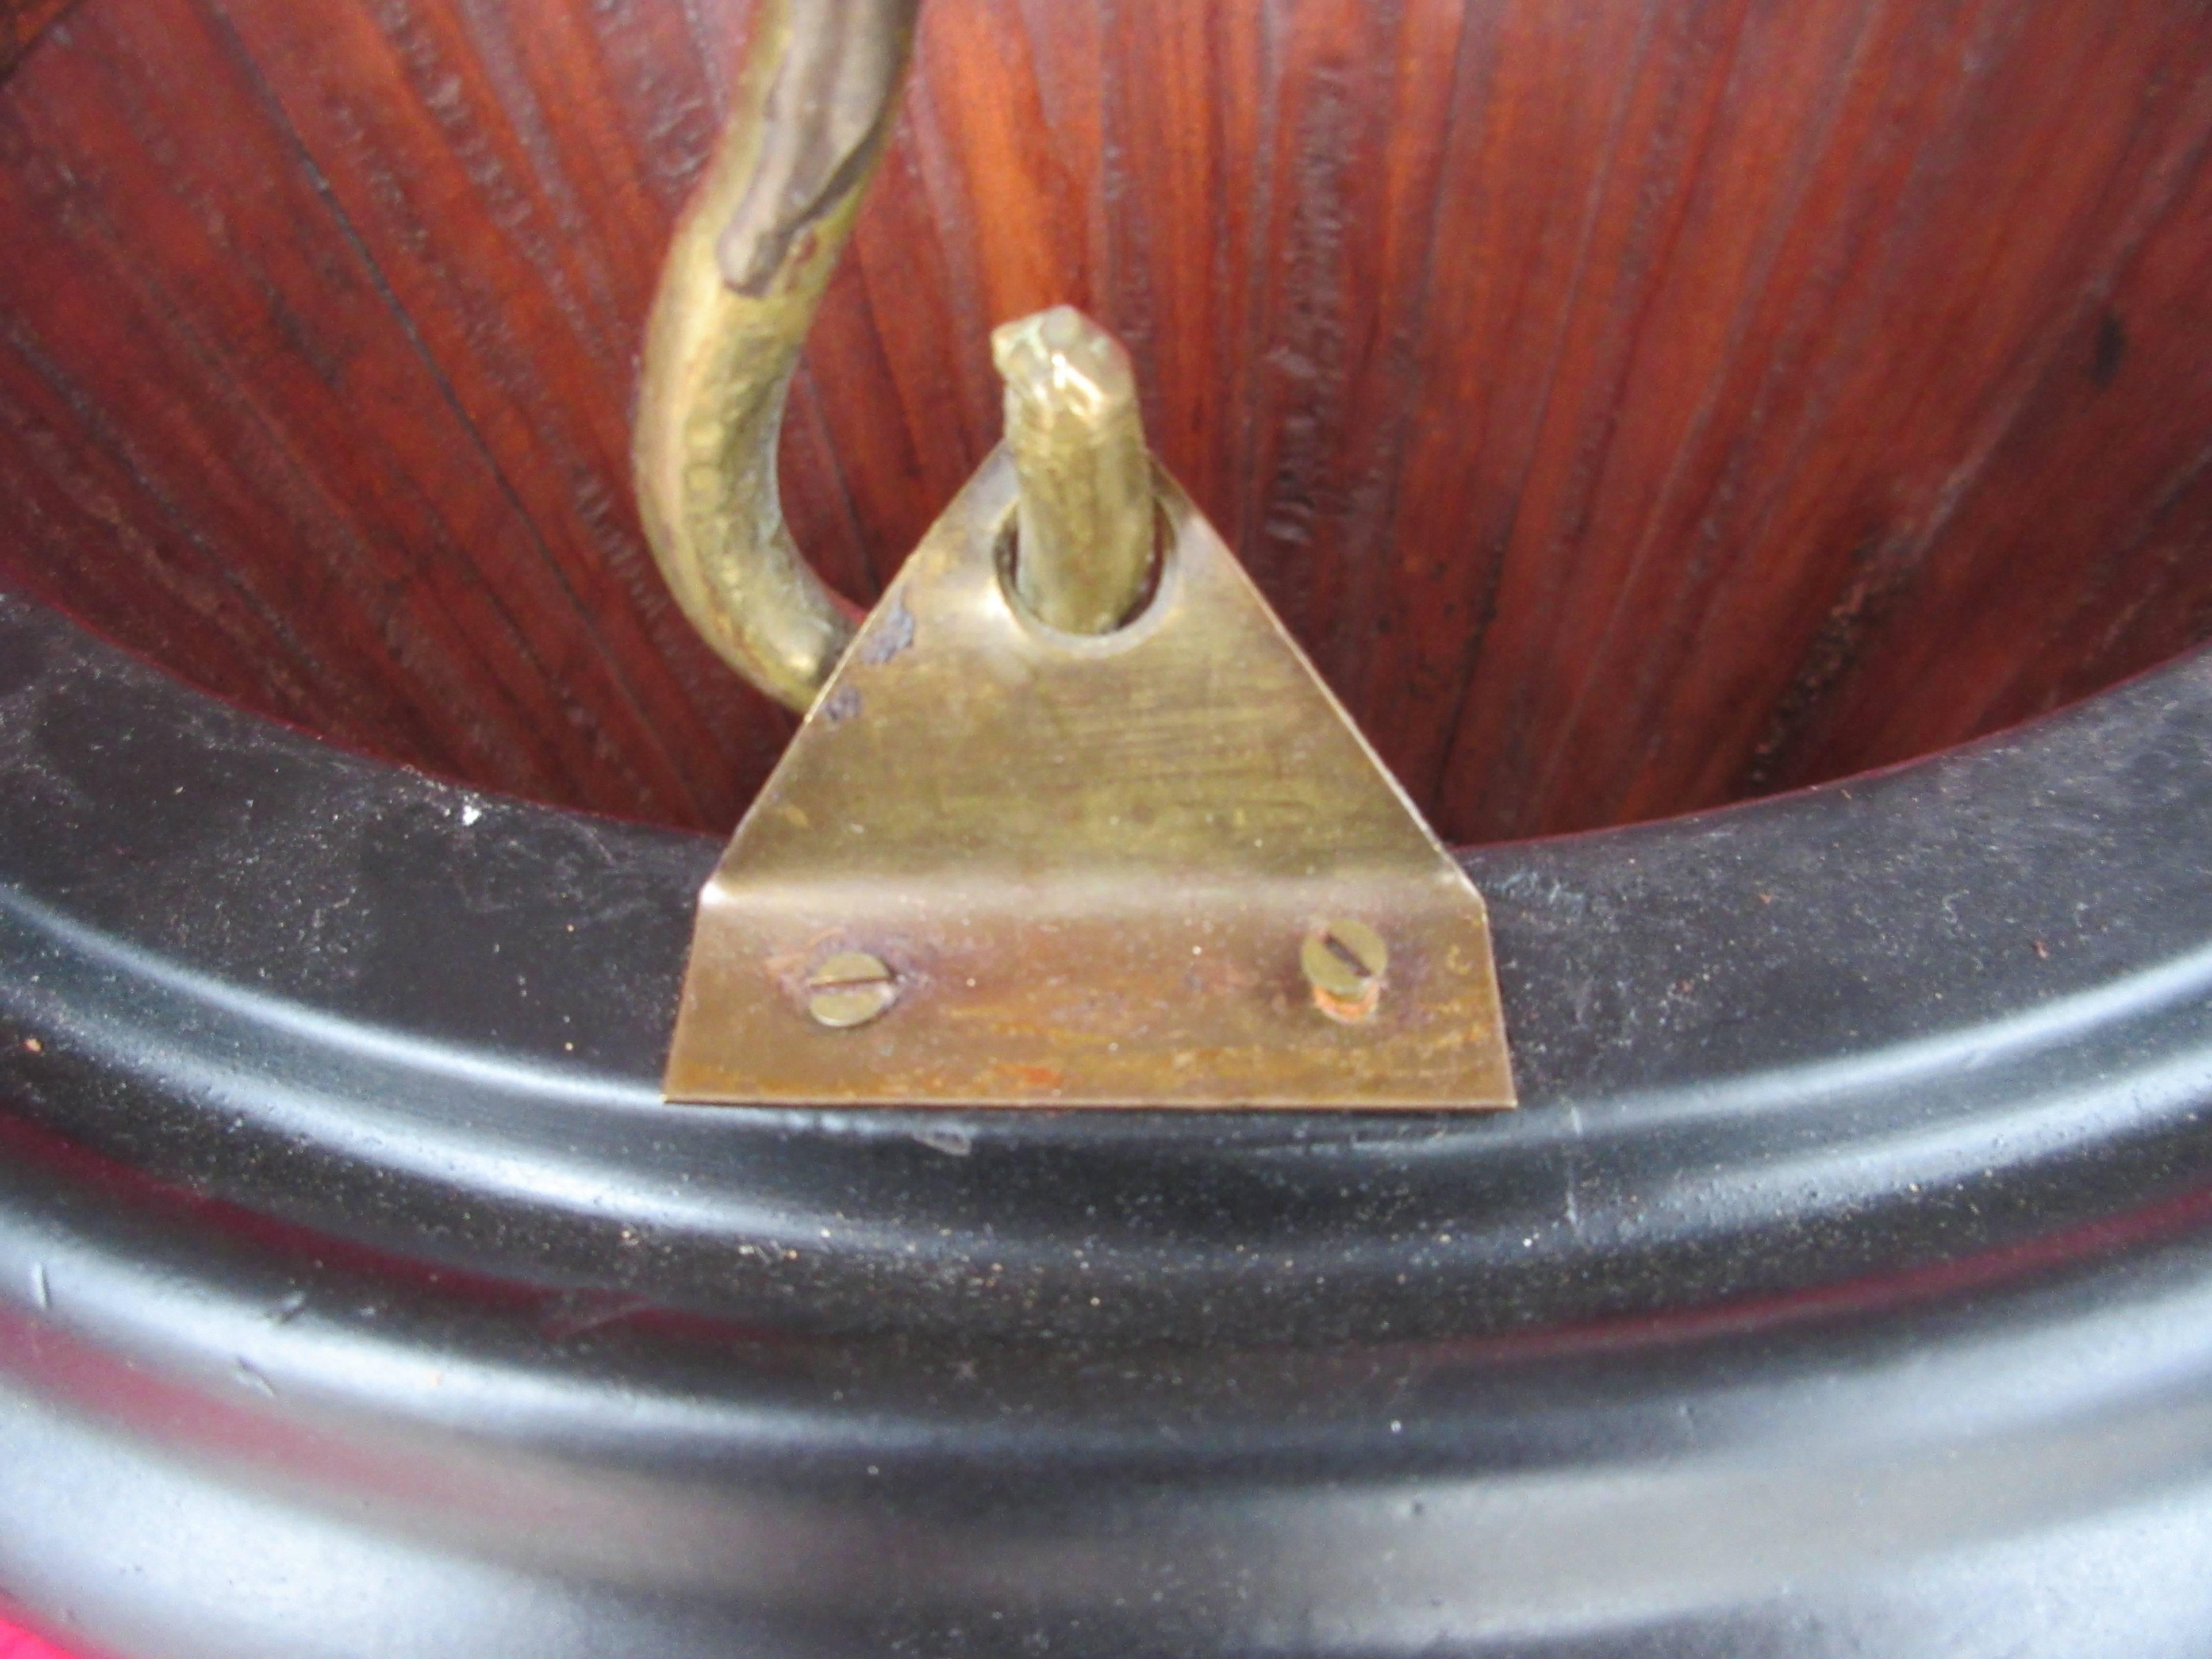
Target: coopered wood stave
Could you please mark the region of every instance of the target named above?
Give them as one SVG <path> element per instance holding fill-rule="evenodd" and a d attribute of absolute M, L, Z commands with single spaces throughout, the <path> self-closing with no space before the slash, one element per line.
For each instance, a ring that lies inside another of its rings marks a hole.
<path fill-rule="evenodd" d="M 2197 0 L 932 0 L 906 114 L 793 394 L 784 479 L 793 526 L 831 580 L 867 599 L 996 437 L 989 325 L 1062 299 L 1091 309 L 1130 343 L 1157 448 L 1231 540 L 1401 776 L 1455 840 L 1566 830 L 1696 807 L 1909 757 L 2077 697 L 2212 634 L 2212 28 Z M 210 690 L 358 746 L 503 790 L 684 824 L 729 824 L 779 751 L 789 720 L 722 670 L 676 616 L 640 539 L 625 471 L 635 349 L 662 243 L 718 120 L 744 0 L 85 0 L 0 85 L 0 492 L 9 504 L 0 583 L 52 600 Z"/>

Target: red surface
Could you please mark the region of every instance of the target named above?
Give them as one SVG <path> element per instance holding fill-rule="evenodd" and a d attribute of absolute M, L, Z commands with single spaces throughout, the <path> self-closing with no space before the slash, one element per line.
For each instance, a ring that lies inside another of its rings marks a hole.
<path fill-rule="evenodd" d="M 70 1656 L 27 1632 L 0 1622 L 0 1659 L 74 1659 Z"/>

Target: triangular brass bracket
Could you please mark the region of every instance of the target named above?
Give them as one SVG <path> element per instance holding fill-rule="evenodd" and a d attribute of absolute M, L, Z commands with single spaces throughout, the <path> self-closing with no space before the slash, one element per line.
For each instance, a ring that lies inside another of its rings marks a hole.
<path fill-rule="evenodd" d="M 909 559 L 830 680 L 704 890 L 665 1089 L 672 1101 L 850 1106 L 1495 1109 L 1515 1103 L 1483 901 L 1395 784 L 1212 528 L 1172 483 L 1161 480 L 1164 550 L 1157 593 L 1136 621 L 1104 635 L 1063 635 L 1028 617 L 1002 578 L 1018 481 L 1002 451 L 987 462 Z"/>

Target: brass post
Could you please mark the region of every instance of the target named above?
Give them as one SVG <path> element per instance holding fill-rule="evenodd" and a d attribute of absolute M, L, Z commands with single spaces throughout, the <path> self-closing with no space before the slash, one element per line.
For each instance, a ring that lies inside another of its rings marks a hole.
<path fill-rule="evenodd" d="M 1020 481 L 1014 573 L 1015 590 L 1033 614 L 1048 625 L 1074 634 L 1103 634 L 1127 622 L 1149 591 L 1157 550 L 1153 485 L 1131 366 L 1125 349 L 1105 330 L 1071 307 L 1060 306 L 1000 326 L 992 336 L 994 361 L 1005 383 L 1005 437 Z"/>

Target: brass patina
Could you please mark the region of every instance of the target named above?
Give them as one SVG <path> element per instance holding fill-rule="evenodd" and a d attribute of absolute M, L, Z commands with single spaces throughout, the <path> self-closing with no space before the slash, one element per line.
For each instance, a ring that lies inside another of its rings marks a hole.
<path fill-rule="evenodd" d="M 777 441 L 791 375 L 886 135 L 910 52 L 918 0 L 766 0 L 761 8 L 730 117 L 706 175 L 676 229 L 649 319 L 633 447 L 640 509 L 658 564 L 686 617 L 724 659 L 762 689 L 799 711 L 808 707 L 852 636 L 855 615 L 802 560 L 783 519 L 776 477 Z"/>
<path fill-rule="evenodd" d="M 665 1087 L 672 1100 L 782 1103 L 1353 1108 L 1507 1107 L 1514 1100 L 1483 905 L 1468 878 L 1425 829 L 1213 532 L 1170 483 L 1159 484 L 1166 547 L 1152 604 L 1123 629 L 1091 636 L 1049 629 L 1010 596 L 1005 576 L 1019 482 L 1003 452 L 987 463 L 915 552 L 863 629 L 732 843 L 703 896 Z M 809 1012 L 825 972 L 843 975 L 860 956 L 884 966 L 887 1004 L 862 1022 L 830 1030 Z M 1316 939 L 1332 966 L 1316 977 L 1304 956 Z"/>
<path fill-rule="evenodd" d="M 1006 444 L 1020 480 L 1013 574 L 1015 592 L 1034 616 L 1064 632 L 1106 633 L 1127 620 L 1149 590 L 1158 544 L 1151 459 L 1146 445 L 1133 372 L 1126 351 L 1110 335 L 1074 308 L 1062 306 L 1002 325 L 992 334 L 993 357 L 1004 381 Z"/>
<path fill-rule="evenodd" d="M 825 586 L 799 555 L 782 514 L 776 475 L 778 439 L 792 374 L 885 140 L 911 54 L 919 0 L 764 0 L 726 123 L 706 174 L 678 223 L 648 324 L 633 448 L 641 516 L 657 562 L 686 617 L 727 663 L 770 696 L 803 713 L 851 640 L 858 611 Z M 1064 307 L 1006 326 L 993 343 L 1006 380 L 1007 426 L 1024 473 L 1029 559 L 1017 580 L 1037 615 L 1069 631 L 1099 631 L 1119 623 L 1141 598 L 1154 568 L 1148 464 L 1127 359 L 1117 343 Z"/>
<path fill-rule="evenodd" d="M 685 612 L 731 664 L 807 716 L 702 895 L 665 1088 L 670 1098 L 702 1103 L 1497 1109 L 1514 1101 L 1483 902 L 1389 778 L 1212 530 L 1150 460 L 1127 354 L 1102 329 L 1066 307 L 1006 325 L 993 342 L 1006 385 L 1007 441 L 954 501 L 861 627 L 801 561 L 782 520 L 775 479 L 775 434 L 792 368 L 883 138 L 910 48 L 916 0 L 768 0 L 723 146 L 678 234 L 650 325 L 635 446 L 641 507 L 655 552 Z"/>

